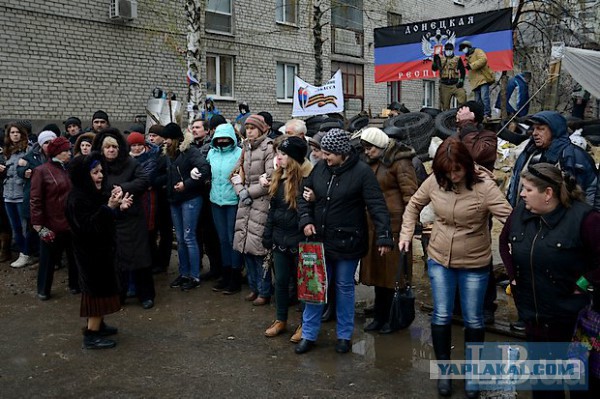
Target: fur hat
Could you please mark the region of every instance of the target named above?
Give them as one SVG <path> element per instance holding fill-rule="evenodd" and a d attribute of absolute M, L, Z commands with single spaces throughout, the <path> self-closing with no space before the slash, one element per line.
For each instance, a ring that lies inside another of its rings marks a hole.
<path fill-rule="evenodd" d="M 167 124 L 159 135 L 162 137 L 177 140 L 182 140 L 184 137 L 183 133 L 179 125 L 173 122 Z"/>
<path fill-rule="evenodd" d="M 64 123 L 65 128 L 67 128 L 72 125 L 77 125 L 80 129 L 82 125 L 82 123 L 80 119 L 76 117 L 70 117 L 66 119 Z"/>
<path fill-rule="evenodd" d="M 53 132 L 49 130 L 43 130 L 38 136 L 38 144 L 41 146 L 45 143 L 50 140 L 53 140 L 57 138 L 57 135 Z"/>
<path fill-rule="evenodd" d="M 145 143 L 145 138 L 143 134 L 136 131 L 132 131 L 127 137 L 127 142 L 130 146 L 134 144 L 139 144 L 144 145 Z"/>
<path fill-rule="evenodd" d="M 70 151 L 70 142 L 64 137 L 58 137 L 51 141 L 48 145 L 47 149 L 47 153 L 49 157 L 54 157 L 59 154 L 65 151 Z"/>
<path fill-rule="evenodd" d="M 105 112 L 101 110 L 99 110 L 95 112 L 92 117 L 92 122 L 97 119 L 105 120 L 105 121 L 109 122 L 108 114 Z"/>
<path fill-rule="evenodd" d="M 360 137 L 361 140 L 381 149 L 386 148 L 389 143 L 389 137 L 380 129 L 375 127 L 371 127 L 364 130 L 363 131 Z"/>
<path fill-rule="evenodd" d="M 305 140 L 299 137 L 295 136 L 290 136 L 283 141 L 278 147 L 278 150 L 286 154 L 292 158 L 300 164 L 304 162 L 307 152 L 307 144 Z"/>
<path fill-rule="evenodd" d="M 269 129 L 269 127 L 265 121 L 265 120 L 262 115 L 253 114 L 249 116 L 248 116 L 245 121 L 244 125 L 250 125 L 254 126 L 260 130 L 262 134 L 266 133 Z"/>
<path fill-rule="evenodd" d="M 350 136 L 347 131 L 337 128 L 335 128 L 328 131 L 325 135 L 321 141 L 321 147 L 323 151 L 329 152 L 334 154 L 345 155 L 351 152 Z"/>

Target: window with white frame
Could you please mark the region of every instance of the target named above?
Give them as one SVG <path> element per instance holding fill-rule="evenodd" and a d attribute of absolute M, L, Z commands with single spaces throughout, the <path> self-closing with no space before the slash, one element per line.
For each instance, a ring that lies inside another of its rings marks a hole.
<path fill-rule="evenodd" d="M 219 98 L 233 98 L 234 72 L 234 58 L 230 56 L 216 55 L 207 55 L 207 94 Z"/>
<path fill-rule="evenodd" d="M 276 90 L 277 94 L 277 99 L 284 101 L 292 101 L 294 94 L 294 78 L 298 71 L 298 65 L 278 62 L 276 68 L 276 76 L 277 86 Z"/>
<path fill-rule="evenodd" d="M 298 8 L 298 0 L 276 0 L 276 21 L 291 24 L 297 24 Z"/>
<path fill-rule="evenodd" d="M 434 107 L 435 95 L 435 81 L 433 80 L 423 80 L 423 107 Z"/>
<path fill-rule="evenodd" d="M 206 13 L 205 24 L 206 30 L 227 33 L 232 33 L 232 0 L 208 0 L 206 8 Z"/>

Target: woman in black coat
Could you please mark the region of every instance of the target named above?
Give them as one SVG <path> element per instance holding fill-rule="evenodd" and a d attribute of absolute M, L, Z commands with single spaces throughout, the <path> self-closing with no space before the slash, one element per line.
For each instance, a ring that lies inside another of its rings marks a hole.
<path fill-rule="evenodd" d="M 80 286 L 82 293 L 80 316 L 88 318 L 83 343 L 84 348 L 91 349 L 111 348 L 117 344 L 105 336 L 116 334 L 118 329 L 106 325 L 103 320 L 103 316 L 119 311 L 121 306 L 115 263 L 115 220 L 121 212 L 128 209 L 132 202 L 132 198 L 128 193 L 114 192 L 108 197 L 103 195 L 101 191 L 103 176 L 100 153 L 92 153 L 91 155 L 77 157 L 70 164 L 70 176 L 73 186 L 67 200 L 66 213 L 72 235 L 74 253 L 79 273 Z"/>
<path fill-rule="evenodd" d="M 306 190 L 299 198 L 299 225 L 304 231 L 305 236 L 309 237 L 316 234 L 318 239 L 323 241 L 328 276 L 334 275 L 334 287 L 336 291 L 337 341 L 335 349 L 337 353 L 348 353 L 351 348 L 351 338 L 354 325 L 354 276 L 359 260 L 368 253 L 368 230 L 365 208 L 367 209 L 375 227 L 377 248 L 381 256 L 388 252 L 393 245 L 389 213 L 380 187 L 375 175 L 369 166 L 361 161 L 350 145 L 349 134 L 341 129 L 332 129 L 322 139 L 321 146 L 325 159 L 317 164 L 304 183 Z M 303 315 L 302 339 L 294 351 L 299 354 L 307 352 L 314 344 L 320 329 L 322 310 L 324 305 L 311 304 L 307 303 Z"/>
<path fill-rule="evenodd" d="M 136 294 L 144 309 L 151 309 L 154 305 L 155 292 L 151 268 L 152 262 L 149 244 L 147 226 L 142 204 L 142 196 L 147 190 L 150 185 L 150 178 L 140 165 L 129 155 L 127 143 L 119 130 L 112 128 L 106 128 L 96 135 L 91 150 L 99 152 L 102 156 L 102 163 L 104 178 L 102 185 L 103 194 L 109 196 L 113 192 L 130 193 L 133 197 L 133 204 L 116 222 L 117 256 L 117 269 L 120 273 L 121 300 L 125 300 L 130 278 L 135 286 Z"/>

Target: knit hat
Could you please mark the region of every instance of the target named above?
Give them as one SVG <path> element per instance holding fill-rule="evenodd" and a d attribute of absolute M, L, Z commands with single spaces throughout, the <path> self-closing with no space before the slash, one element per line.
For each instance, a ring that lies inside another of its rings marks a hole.
<path fill-rule="evenodd" d="M 53 132 L 49 130 L 43 130 L 38 136 L 38 144 L 41 146 L 45 143 L 50 140 L 53 140 L 57 138 L 57 135 Z"/>
<path fill-rule="evenodd" d="M 318 132 L 313 136 L 308 139 L 310 145 L 317 147 L 319 149 L 321 149 L 321 142 L 323 137 L 325 136 L 326 132 L 322 131 Z"/>
<path fill-rule="evenodd" d="M 292 158 L 300 164 L 303 163 L 307 153 L 307 145 L 305 140 L 299 137 L 295 136 L 291 136 L 287 138 L 279 145 L 278 150 L 286 154 Z"/>
<path fill-rule="evenodd" d="M 266 133 L 269 129 L 269 127 L 265 121 L 265 120 L 262 115 L 253 114 L 249 116 L 248 116 L 245 121 L 245 125 L 250 125 L 254 126 L 260 130 L 262 134 Z"/>
<path fill-rule="evenodd" d="M 325 135 L 321 141 L 321 147 L 323 151 L 329 152 L 334 154 L 345 155 L 351 153 L 350 137 L 348 133 L 344 130 L 337 128 L 335 128 L 328 131 Z"/>
<path fill-rule="evenodd" d="M 159 135 L 165 138 L 175 139 L 178 140 L 182 140 L 184 137 L 183 133 L 179 125 L 173 122 L 172 122 L 168 124 L 167 124 Z"/>
<path fill-rule="evenodd" d="M 381 149 L 386 148 L 389 143 L 389 137 L 380 129 L 375 127 L 371 127 L 364 130 L 363 131 L 360 137 L 361 140 Z"/>
<path fill-rule="evenodd" d="M 151 134 L 149 133 L 155 134 L 162 137 L 162 132 L 164 128 L 165 127 L 159 124 L 154 124 L 156 125 L 153 125 L 149 128 L 148 133 Z"/>
<path fill-rule="evenodd" d="M 227 123 L 226 119 L 221 115 L 219 114 L 215 115 L 213 115 L 213 116 L 209 121 L 209 129 L 212 130 L 216 129 L 219 125 Z"/>
<path fill-rule="evenodd" d="M 129 134 L 133 132 L 136 132 L 144 134 L 145 130 L 145 128 L 140 124 L 132 124 L 134 125 L 130 125 L 124 132 L 125 134 Z"/>
<path fill-rule="evenodd" d="M 101 119 L 106 121 L 109 122 L 108 114 L 105 112 L 101 110 L 99 110 L 94 113 L 92 118 L 92 122 L 97 119 Z"/>
<path fill-rule="evenodd" d="M 75 117 L 70 117 L 66 119 L 64 123 L 65 128 L 67 128 L 72 125 L 75 125 L 81 128 L 82 124 L 81 120 L 79 118 Z"/>
<path fill-rule="evenodd" d="M 272 115 L 268 112 L 264 111 L 262 111 L 257 114 L 261 116 L 262 116 L 265 122 L 269 127 L 270 128 L 272 128 L 273 124 L 273 119 Z"/>
<path fill-rule="evenodd" d="M 475 116 L 475 120 L 478 124 L 479 123 L 483 122 L 484 116 L 484 109 L 482 104 L 478 102 L 471 100 L 472 101 L 468 101 L 462 106 L 468 107 L 470 110 Z"/>
<path fill-rule="evenodd" d="M 46 151 L 49 157 L 54 157 L 62 152 L 70 150 L 70 142 L 64 137 L 58 137 L 53 140 L 49 143 Z"/>
<path fill-rule="evenodd" d="M 130 146 L 134 144 L 139 144 L 144 145 L 145 143 L 145 139 L 144 135 L 136 131 L 130 133 L 127 137 L 127 142 Z"/>
<path fill-rule="evenodd" d="M 54 124 L 55 123 L 51 123 L 46 125 L 40 130 L 43 131 L 50 131 L 54 132 L 57 136 L 57 137 L 61 135 L 61 130 L 58 125 Z"/>

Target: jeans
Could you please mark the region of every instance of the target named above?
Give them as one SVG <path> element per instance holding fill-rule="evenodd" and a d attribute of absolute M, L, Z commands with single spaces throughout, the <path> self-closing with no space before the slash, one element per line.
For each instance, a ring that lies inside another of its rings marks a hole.
<path fill-rule="evenodd" d="M 474 91 L 475 101 L 481 103 L 484 108 L 484 116 L 491 116 L 490 93 L 489 84 L 486 83 L 478 87 Z"/>
<path fill-rule="evenodd" d="M 338 339 L 350 340 L 354 329 L 355 297 L 355 285 L 354 278 L 359 259 L 352 259 L 348 260 L 326 260 L 328 279 L 335 273 L 334 284 L 336 296 L 336 309 L 337 323 L 336 330 Z M 315 341 L 319 333 L 321 325 L 321 320 L 324 304 L 316 304 L 306 303 L 303 315 L 302 338 Z"/>
<path fill-rule="evenodd" d="M 233 242 L 235 223 L 237 211 L 237 205 L 225 205 L 223 206 L 212 204 L 212 214 L 215 227 L 219 239 L 221 254 L 223 268 L 241 269 L 241 254 L 233 249 Z"/>
<path fill-rule="evenodd" d="M 19 251 L 25 255 L 30 255 L 29 245 L 31 232 L 28 228 L 28 222 L 24 215 L 23 208 L 24 204 L 22 203 L 5 202 L 6 211 L 12 230 L 14 239 Z"/>
<path fill-rule="evenodd" d="M 243 254 L 244 259 L 247 270 L 248 283 L 251 291 L 258 294 L 258 296 L 265 298 L 270 298 L 272 292 L 271 273 L 269 269 L 266 273 L 263 267 L 265 256 L 261 256 L 248 254 Z"/>
<path fill-rule="evenodd" d="M 202 206 L 202 197 L 199 196 L 175 205 L 171 203 L 171 214 L 178 244 L 179 270 L 179 275 L 190 277 L 194 279 L 199 279 L 200 273 L 200 264 L 202 257 L 201 251 L 197 241 L 196 232 L 198 221 Z"/>
<path fill-rule="evenodd" d="M 290 281 L 290 277 L 297 272 L 298 254 L 296 253 L 273 251 L 273 260 L 275 275 L 275 288 L 276 310 L 276 319 L 282 321 L 287 321 L 288 317 L 288 310 L 290 297 L 289 293 Z"/>
<path fill-rule="evenodd" d="M 489 268 L 485 267 L 474 269 L 467 269 L 447 268 L 432 259 L 428 259 L 428 273 L 430 278 L 434 307 L 432 318 L 432 324 L 439 325 L 447 325 L 451 323 L 453 311 L 456 288 L 458 285 L 463 318 L 465 327 L 474 329 L 484 327 L 483 318 L 483 305 L 485 293 L 489 276 Z"/>

